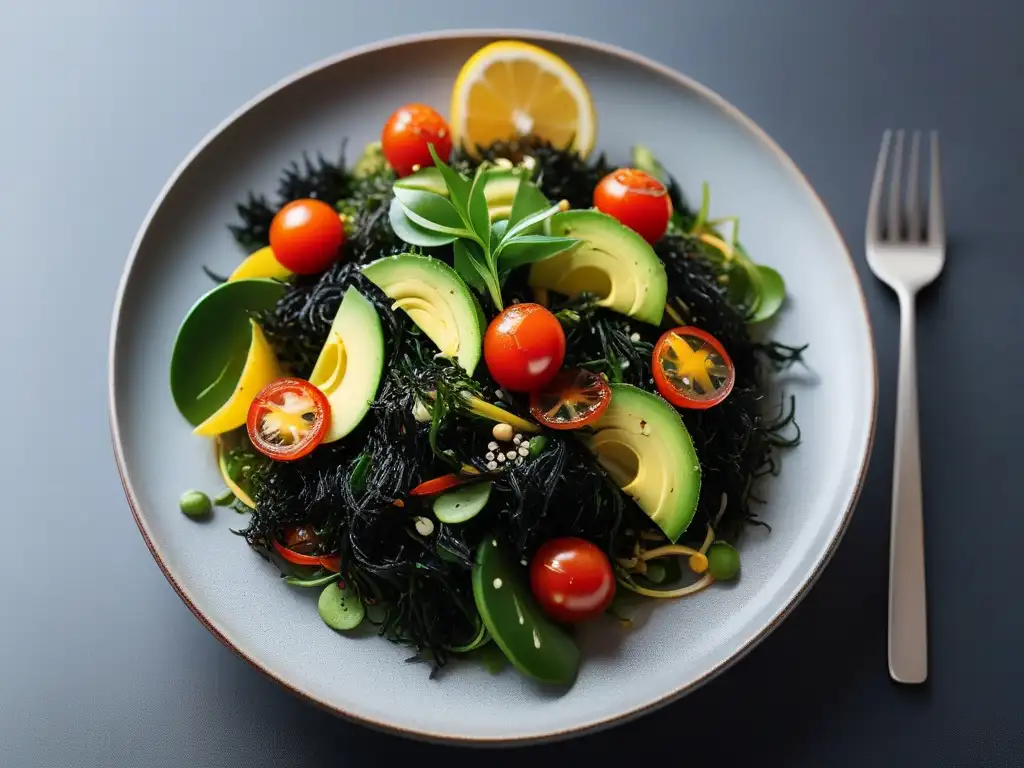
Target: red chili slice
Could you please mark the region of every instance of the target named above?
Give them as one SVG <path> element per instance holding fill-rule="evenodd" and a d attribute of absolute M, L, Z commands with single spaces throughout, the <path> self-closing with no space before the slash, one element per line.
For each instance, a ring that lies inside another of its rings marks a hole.
<path fill-rule="evenodd" d="M 723 401 L 731 392 L 735 383 L 735 368 L 727 352 L 718 340 L 703 330 L 690 326 L 673 329 L 664 333 L 653 350 L 652 371 L 659 392 L 672 403 L 682 408 L 707 409 Z"/>
<path fill-rule="evenodd" d="M 305 456 L 321 443 L 329 427 L 331 413 L 328 399 L 319 389 L 305 380 L 294 378 L 281 378 L 270 383 L 254 397 L 249 409 L 247 423 L 248 434 L 255 448 L 268 457 L 281 461 L 291 461 Z"/>
<path fill-rule="evenodd" d="M 410 496 L 429 496 L 438 494 L 462 484 L 465 481 L 457 475 L 452 473 L 428 480 L 421 483 L 412 489 L 409 493 Z"/>
<path fill-rule="evenodd" d="M 531 393 L 530 408 L 532 416 L 540 423 L 552 429 L 563 430 L 577 429 L 596 421 L 610 404 L 612 393 L 607 381 L 600 375 L 584 369 L 564 369 L 543 389 Z"/>

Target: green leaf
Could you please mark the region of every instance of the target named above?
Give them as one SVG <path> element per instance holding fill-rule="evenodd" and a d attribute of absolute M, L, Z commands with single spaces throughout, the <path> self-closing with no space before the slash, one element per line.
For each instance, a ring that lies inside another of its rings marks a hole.
<path fill-rule="evenodd" d="M 496 257 L 502 269 L 512 269 L 549 258 L 564 252 L 573 248 L 582 241 L 572 238 L 546 236 L 542 235 L 523 235 L 516 238 L 504 241 L 498 251 Z"/>
<path fill-rule="evenodd" d="M 408 218 L 421 227 L 437 232 L 462 237 L 469 237 L 473 234 L 467 230 L 462 218 L 452 203 L 444 197 L 430 192 L 400 188 L 394 189 L 396 199 L 400 201 Z"/>
<path fill-rule="evenodd" d="M 784 303 L 786 292 L 784 281 L 780 274 L 772 268 L 764 265 L 755 265 L 760 276 L 759 295 L 759 300 L 756 308 L 749 322 L 758 323 L 767 320 L 776 314 Z"/>
<path fill-rule="evenodd" d="M 665 185 L 668 181 L 667 173 L 664 168 L 650 149 L 643 145 L 633 145 L 632 152 L 632 164 L 634 168 L 645 172 Z"/>
<path fill-rule="evenodd" d="M 454 267 L 464 281 L 478 292 L 483 293 L 487 290 L 486 278 L 488 269 L 482 258 L 475 255 L 472 249 L 480 249 L 475 242 L 463 240 L 456 240 L 454 244 Z"/>
<path fill-rule="evenodd" d="M 434 192 L 443 196 L 447 193 L 447 188 L 441 173 L 436 167 L 428 166 L 395 181 L 393 186 L 397 188 L 412 189 Z"/>
<path fill-rule="evenodd" d="M 500 243 L 504 237 L 509 225 L 509 220 L 504 219 L 494 222 L 491 228 L 491 242 L 496 243 Z"/>
<path fill-rule="evenodd" d="M 488 205 L 485 193 L 485 189 L 489 173 L 478 170 L 475 177 L 469 194 L 467 222 L 479 237 L 486 254 L 490 249 L 490 234 L 491 230 Z"/>
<path fill-rule="evenodd" d="M 529 216 L 547 209 L 550 205 L 549 201 L 537 186 L 524 177 L 520 182 L 513 200 L 512 208 L 509 217 L 509 226 L 512 226 Z"/>
<path fill-rule="evenodd" d="M 402 204 L 397 197 L 392 199 L 389 211 L 389 221 L 392 229 L 399 238 L 408 244 L 423 247 L 436 247 L 448 244 L 455 240 L 457 236 L 437 232 L 423 228 L 409 219 Z"/>
<path fill-rule="evenodd" d="M 472 222 L 467 213 L 470 196 L 471 184 L 469 180 L 451 167 L 438 156 L 432 143 L 427 146 L 435 163 L 435 167 L 442 177 L 450 195 L 450 199 L 466 226 L 472 228 Z"/>
<path fill-rule="evenodd" d="M 513 225 L 510 225 L 502 240 L 502 242 L 515 238 L 526 233 L 527 230 L 549 218 L 561 210 L 561 204 L 555 204 L 549 208 L 531 214 L 525 217 Z"/>

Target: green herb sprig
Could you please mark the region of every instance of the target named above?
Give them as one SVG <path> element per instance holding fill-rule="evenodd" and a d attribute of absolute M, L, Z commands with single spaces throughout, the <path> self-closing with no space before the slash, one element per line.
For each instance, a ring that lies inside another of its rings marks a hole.
<path fill-rule="evenodd" d="M 501 287 L 508 272 L 515 268 L 553 257 L 577 246 L 580 240 L 541 234 L 543 222 L 569 206 L 565 201 L 553 205 L 526 176 L 521 178 L 507 219 L 492 222 L 485 194 L 486 183 L 498 169 L 479 166 L 471 180 L 441 160 L 431 144 L 430 151 L 448 193 L 447 197 L 433 192 L 396 183 L 389 215 L 392 228 L 401 239 L 413 246 L 434 247 L 451 243 L 454 250 L 454 268 L 467 283 L 480 293 L 488 295 L 497 310 L 503 309 Z"/>

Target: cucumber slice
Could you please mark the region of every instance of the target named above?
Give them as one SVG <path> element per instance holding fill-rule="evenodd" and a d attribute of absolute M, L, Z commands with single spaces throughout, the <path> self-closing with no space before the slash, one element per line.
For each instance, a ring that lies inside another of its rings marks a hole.
<path fill-rule="evenodd" d="M 354 589 L 339 582 L 328 584 L 323 590 L 318 601 L 318 611 L 320 616 L 327 625 L 333 629 L 342 631 L 354 629 L 362 622 L 365 616 L 365 606 Z"/>
<path fill-rule="evenodd" d="M 478 549 L 473 574 L 473 590 L 477 608 L 489 633 L 511 663 L 524 674 L 544 683 L 568 685 L 574 681 L 580 664 L 580 651 L 570 636 L 544 614 L 532 596 L 523 571 L 496 538 L 486 537 Z"/>
<path fill-rule="evenodd" d="M 441 522 L 447 524 L 457 524 L 465 522 L 476 516 L 486 505 L 489 498 L 492 486 L 492 482 L 486 481 L 463 486 L 449 492 L 444 493 L 436 497 L 433 504 L 434 515 Z"/>

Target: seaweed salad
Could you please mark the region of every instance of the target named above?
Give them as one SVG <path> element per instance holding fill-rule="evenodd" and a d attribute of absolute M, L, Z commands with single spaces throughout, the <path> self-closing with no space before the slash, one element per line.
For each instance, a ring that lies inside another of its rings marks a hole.
<path fill-rule="evenodd" d="M 229 232 L 248 256 L 198 300 L 180 326 L 170 365 L 174 402 L 197 434 L 212 438 L 226 489 L 212 501 L 245 514 L 235 533 L 278 567 L 287 586 L 319 590 L 318 614 L 338 634 L 371 631 L 406 647 L 434 673 L 457 657 L 513 666 L 532 680 L 571 685 L 583 660 L 573 635 L 576 625 L 610 616 L 626 622 L 624 598 L 682 598 L 738 577 L 743 532 L 758 524 L 758 482 L 779 470 L 780 451 L 799 442 L 792 399 L 771 397 L 773 374 L 799 361 L 804 350 L 767 339 L 764 326 L 785 301 L 783 277 L 753 260 L 738 240 L 737 218 L 712 218 L 709 186 L 693 204 L 651 150 L 637 144 L 628 159 L 595 154 L 596 118 L 585 84 L 565 61 L 536 46 L 508 39 L 487 45 L 466 62 L 454 85 L 448 119 L 426 104 L 405 104 L 386 120 L 381 135 L 350 162 L 342 139 L 337 157 L 303 156 L 283 171 L 275 196 L 248 193 Z M 181 498 L 181 511 L 196 518 L 212 513 L 210 497 L 194 490 Z"/>

